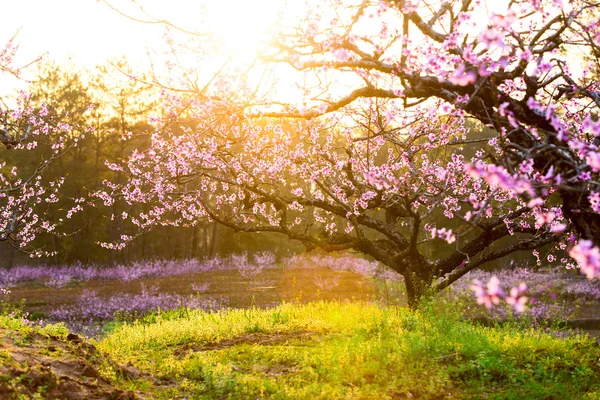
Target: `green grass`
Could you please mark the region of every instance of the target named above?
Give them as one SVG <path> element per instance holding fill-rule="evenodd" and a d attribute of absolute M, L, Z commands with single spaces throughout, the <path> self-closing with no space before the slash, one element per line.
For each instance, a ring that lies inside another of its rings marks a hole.
<path fill-rule="evenodd" d="M 549 334 L 512 325 L 491 328 L 474 325 L 461 319 L 460 314 L 436 311 L 447 307 L 437 303 L 415 313 L 400 307 L 381 307 L 367 303 L 316 302 L 304 305 L 285 304 L 268 310 L 254 309 L 210 313 L 180 310 L 149 316 L 135 323 L 118 326 L 97 346 L 119 363 L 131 363 L 163 383 L 158 385 L 147 378 L 120 382 L 124 387 L 145 390 L 158 398 L 172 398 L 178 394 L 198 398 L 252 399 L 261 398 L 284 399 L 337 399 L 468 398 L 527 399 L 600 398 L 600 348 L 595 341 L 580 337 L 558 339 Z"/>
<path fill-rule="evenodd" d="M 57 337 L 64 338 L 68 335 L 69 331 L 67 327 L 63 323 L 49 324 L 40 327 L 32 323 L 27 324 L 20 314 L 13 316 L 0 314 L 0 328 L 6 329 L 13 334 L 21 336 L 25 336 L 33 332 Z"/>

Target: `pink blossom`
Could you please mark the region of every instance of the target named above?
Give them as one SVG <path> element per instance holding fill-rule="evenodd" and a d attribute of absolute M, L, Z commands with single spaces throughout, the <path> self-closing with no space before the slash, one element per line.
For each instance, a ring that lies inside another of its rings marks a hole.
<path fill-rule="evenodd" d="M 490 28 L 485 30 L 480 34 L 478 38 L 479 42 L 484 44 L 488 48 L 499 47 L 497 48 L 503 49 L 507 46 L 504 41 L 505 33 L 497 28 Z"/>
<path fill-rule="evenodd" d="M 600 192 L 592 192 L 588 197 L 588 199 L 592 208 L 596 213 L 600 213 Z"/>
<path fill-rule="evenodd" d="M 567 227 L 567 225 L 563 223 L 553 223 L 550 228 L 550 232 L 555 233 L 560 233 L 564 232 Z"/>
<path fill-rule="evenodd" d="M 600 249 L 594 245 L 594 243 L 590 240 L 581 239 L 569 252 L 569 254 L 578 264 L 581 272 L 590 280 L 600 276 Z"/>
<path fill-rule="evenodd" d="M 475 293 L 477 300 L 477 304 L 482 304 L 486 306 L 486 308 L 491 309 L 494 305 L 498 305 L 502 297 L 504 297 L 504 293 L 499 286 L 499 282 L 498 277 L 494 276 L 490 279 L 485 288 L 482 282 L 478 280 L 474 280 L 471 288 Z"/>
<path fill-rule="evenodd" d="M 518 287 L 513 287 L 510 291 L 510 295 L 505 299 L 507 304 L 512 305 L 517 313 L 521 313 L 525 311 L 525 306 L 528 300 L 528 297 L 523 295 L 527 290 L 527 286 L 525 283 L 521 283 Z"/>
<path fill-rule="evenodd" d="M 589 152 L 587 156 L 586 157 L 586 162 L 591 168 L 594 172 L 599 172 L 600 170 L 600 153 L 591 151 L 593 152 Z"/>
<path fill-rule="evenodd" d="M 525 305 L 529 299 L 524 294 L 527 290 L 527 286 L 525 283 L 521 283 L 517 286 L 512 288 L 508 297 L 500 287 L 500 281 L 494 274 L 485 286 L 480 280 L 474 279 L 470 288 L 475 292 L 476 299 L 478 304 L 485 305 L 488 310 L 495 306 L 499 305 L 501 300 L 514 307 L 516 312 L 520 313 L 525 311 Z"/>
<path fill-rule="evenodd" d="M 460 86 L 466 86 L 475 83 L 477 79 L 477 75 L 472 71 L 465 71 L 465 67 L 462 63 L 453 73 L 448 79 L 451 83 Z"/>

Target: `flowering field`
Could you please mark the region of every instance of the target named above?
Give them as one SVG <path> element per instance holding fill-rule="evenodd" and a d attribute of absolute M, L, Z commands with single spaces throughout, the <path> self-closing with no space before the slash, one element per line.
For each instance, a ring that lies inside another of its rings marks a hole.
<path fill-rule="evenodd" d="M 285 302 L 307 302 L 320 300 L 370 301 L 388 305 L 406 305 L 406 298 L 402 277 L 380 264 L 347 254 L 329 255 L 316 253 L 292 257 L 278 261 L 269 253 L 260 253 L 255 255 L 241 254 L 209 260 L 151 261 L 108 267 L 75 265 L 61 266 L 18 266 L 8 270 L 0 270 L 0 286 L 10 291 L 2 297 L 13 305 L 21 303 L 29 318 L 40 323 L 63 322 L 73 331 L 96 337 L 116 322 L 131 321 L 153 312 L 182 308 L 214 311 L 227 308 L 272 307 Z M 439 296 L 451 301 L 470 317 L 501 320 L 514 319 L 529 319 L 533 325 L 557 325 L 567 319 L 592 320 L 600 315 L 600 284 L 563 269 L 542 270 L 519 268 L 511 270 L 488 272 L 472 272 Z M 514 306 L 500 304 L 489 309 L 477 303 L 475 282 L 491 282 L 496 276 L 506 288 L 522 286 L 523 290 L 522 303 Z M 587 329 L 600 329 L 591 324 Z"/>
<path fill-rule="evenodd" d="M 175 261 L 155 261 L 110 267 L 73 265 L 56 267 L 44 266 L 18 266 L 8 271 L 0 271 L 0 285 L 11 292 L 3 297 L 12 304 L 22 303 L 24 311 L 29 313 L 30 319 L 40 319 L 44 322 L 65 322 L 71 330 L 93 336 L 97 336 L 110 321 L 129 321 L 148 313 L 184 307 L 191 309 L 214 310 L 255 306 L 270 307 L 285 301 L 342 300 L 364 300 L 373 298 L 375 289 L 367 276 L 376 272 L 379 264 L 352 258 L 325 258 L 330 264 L 318 265 L 316 260 L 293 258 L 277 264 L 272 254 L 265 253 L 249 257 L 245 254 L 233 256 L 227 259 L 215 259 L 204 262 L 193 260 Z"/>
<path fill-rule="evenodd" d="M 600 280 L 591 281 L 571 271 L 556 267 L 536 270 L 527 268 L 489 272 L 482 271 L 470 272 L 460 281 L 448 289 L 451 296 L 464 297 L 470 287 L 473 280 L 488 282 L 495 277 L 507 287 L 517 287 L 524 283 L 526 287 L 527 299 L 522 314 L 529 316 L 536 320 L 558 321 L 566 319 L 579 318 L 600 318 Z M 493 307 L 488 311 L 492 317 L 500 319 L 506 318 L 508 314 L 515 311 L 508 307 Z"/>

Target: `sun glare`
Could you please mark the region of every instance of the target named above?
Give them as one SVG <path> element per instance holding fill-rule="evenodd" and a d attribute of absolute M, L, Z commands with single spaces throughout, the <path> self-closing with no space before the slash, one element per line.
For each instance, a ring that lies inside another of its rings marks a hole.
<path fill-rule="evenodd" d="M 235 57 L 250 58 L 255 57 L 257 52 L 262 45 L 268 42 L 271 33 L 278 21 L 278 15 L 284 2 L 273 0 L 253 0 L 247 1 L 239 0 L 230 2 L 212 1 L 206 3 L 206 22 L 208 33 L 218 46 L 226 53 L 235 53 Z"/>

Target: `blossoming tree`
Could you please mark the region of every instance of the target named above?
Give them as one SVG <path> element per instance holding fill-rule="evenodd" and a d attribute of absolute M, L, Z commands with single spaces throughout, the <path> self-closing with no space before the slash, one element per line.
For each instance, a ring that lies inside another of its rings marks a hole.
<path fill-rule="evenodd" d="M 471 270 L 518 250 L 550 249 L 546 260 L 574 266 L 573 259 L 590 279 L 600 275 L 600 160 L 599 83 L 594 80 L 600 49 L 599 4 L 585 0 L 563 2 L 559 0 L 512 1 L 493 12 L 480 1 L 332 1 L 316 4 L 295 28 L 282 30 L 260 59 L 268 65 L 297 71 L 304 79 L 302 105 L 271 98 L 236 102 L 230 88 L 215 86 L 185 97 L 170 93 L 164 103 L 168 111 L 148 150 L 135 152 L 124 166 L 112 166 L 130 176 L 126 184 L 111 189 L 131 203 L 148 203 L 149 213 L 122 216 L 146 230 L 157 224 L 190 224 L 207 217 L 241 232 L 276 232 L 326 250 L 354 249 L 383 263 L 404 276 L 410 305 L 415 305 L 427 290 L 440 291 Z M 515 296 L 510 300 L 521 308 L 522 302 Z M 111 193 L 102 194 L 110 203 Z"/>
<path fill-rule="evenodd" d="M 37 235 L 43 232 L 53 232 L 60 222 L 55 205 L 60 197 L 59 190 L 65 178 L 50 180 L 45 178 L 44 172 L 50 164 L 61 157 L 67 149 L 65 138 L 70 129 L 69 125 L 61 121 L 58 115 L 52 115 L 52 107 L 43 103 L 38 109 L 31 106 L 31 97 L 22 91 L 16 98 L 3 99 L 0 108 L 0 182 L 0 242 L 7 242 L 23 251 L 29 252 L 33 256 L 41 256 L 49 252 L 31 245 Z M 18 47 L 13 36 L 0 51 L 0 72 L 19 78 L 22 68 L 16 67 L 13 61 Z M 70 212 L 76 212 L 81 207 L 78 203 Z"/>

